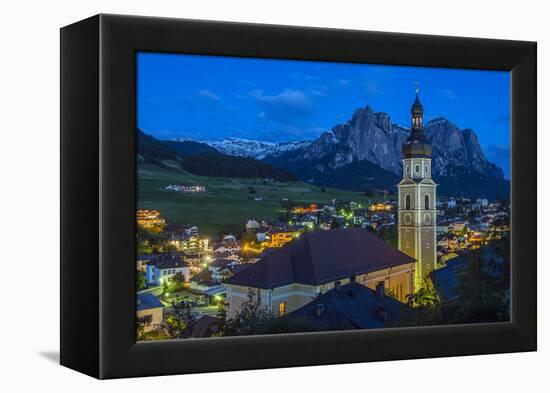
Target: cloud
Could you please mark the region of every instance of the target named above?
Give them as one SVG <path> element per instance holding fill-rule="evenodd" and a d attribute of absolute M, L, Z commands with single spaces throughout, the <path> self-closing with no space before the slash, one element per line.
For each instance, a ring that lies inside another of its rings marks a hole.
<path fill-rule="evenodd" d="M 312 89 L 310 93 L 314 96 L 320 96 L 322 97 L 327 96 L 326 89 L 320 89 L 314 88 L 316 89 Z"/>
<path fill-rule="evenodd" d="M 202 89 L 197 92 L 197 93 L 199 96 L 215 101 L 220 101 L 220 97 L 214 93 L 206 89 Z"/>
<path fill-rule="evenodd" d="M 282 92 L 276 95 L 264 95 L 263 90 L 253 90 L 250 94 L 251 96 L 260 102 L 265 103 L 271 105 L 282 106 L 294 109 L 307 111 L 311 106 L 311 102 L 309 98 L 302 91 L 296 90 L 287 89 Z"/>
<path fill-rule="evenodd" d="M 382 94 L 382 92 L 379 87 L 378 82 L 374 80 L 368 80 L 364 82 L 364 87 L 367 94 L 372 96 L 373 95 L 378 95 Z"/>
<path fill-rule="evenodd" d="M 456 99 L 457 97 L 457 93 L 450 89 L 445 89 L 442 91 L 442 95 L 447 98 L 450 99 Z"/>
<path fill-rule="evenodd" d="M 309 118 L 313 111 L 313 103 L 309 97 L 303 92 L 299 90 L 287 89 L 277 94 L 271 95 L 265 94 L 263 90 L 253 90 L 248 94 L 255 99 L 260 110 L 259 118 L 262 119 L 275 121 L 285 125 L 296 126 L 302 123 Z"/>

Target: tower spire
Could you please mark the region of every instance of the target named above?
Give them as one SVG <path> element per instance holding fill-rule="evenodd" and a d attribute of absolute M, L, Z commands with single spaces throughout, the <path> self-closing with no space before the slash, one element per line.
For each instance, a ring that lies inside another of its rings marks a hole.
<path fill-rule="evenodd" d="M 416 81 L 416 93 L 414 101 L 411 108 L 411 132 L 406 142 L 403 147 L 403 153 L 405 157 L 414 155 L 421 156 L 431 156 L 431 146 L 427 141 L 423 131 L 423 107 L 420 101 L 419 94 L 419 83 Z"/>

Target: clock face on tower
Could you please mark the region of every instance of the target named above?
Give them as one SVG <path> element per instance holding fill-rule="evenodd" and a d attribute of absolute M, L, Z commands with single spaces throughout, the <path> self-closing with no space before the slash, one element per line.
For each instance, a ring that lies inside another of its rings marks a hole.
<path fill-rule="evenodd" d="M 429 213 L 424 213 L 423 218 L 423 223 L 426 225 L 430 225 L 431 223 L 431 214 Z"/>
<path fill-rule="evenodd" d="M 412 215 L 409 213 L 405 213 L 403 217 L 404 223 L 406 225 L 410 225 L 412 222 Z"/>

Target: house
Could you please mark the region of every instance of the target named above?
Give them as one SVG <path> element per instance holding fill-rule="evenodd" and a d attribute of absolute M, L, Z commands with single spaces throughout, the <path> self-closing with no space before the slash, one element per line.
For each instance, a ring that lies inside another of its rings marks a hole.
<path fill-rule="evenodd" d="M 461 232 L 466 229 L 467 229 L 468 223 L 469 222 L 457 222 L 449 225 L 448 229 L 452 232 Z"/>
<path fill-rule="evenodd" d="M 252 220 L 252 218 L 250 221 L 249 219 L 245 225 L 246 232 L 255 232 L 260 229 L 261 226 L 260 225 L 256 220 Z"/>
<path fill-rule="evenodd" d="M 223 269 L 229 265 L 233 264 L 236 262 L 234 260 L 230 259 L 215 259 L 208 265 L 208 269 L 211 273 L 211 277 L 212 281 L 219 283 L 220 282 L 224 279 L 227 278 L 220 274 L 222 270 Z"/>
<path fill-rule="evenodd" d="M 145 254 L 143 255 L 139 255 L 136 260 L 136 270 L 140 272 L 146 272 L 147 265 L 150 261 L 156 257 L 155 255 Z"/>
<path fill-rule="evenodd" d="M 137 302 L 137 318 L 145 323 L 144 332 L 149 332 L 161 328 L 163 320 L 163 305 L 158 298 L 150 293 L 142 293 L 137 295 L 136 304 Z"/>
<path fill-rule="evenodd" d="M 224 241 L 220 243 L 216 243 L 213 247 L 213 251 L 215 254 L 234 253 L 239 253 L 241 249 L 241 248 L 238 242 L 234 241 Z"/>
<path fill-rule="evenodd" d="M 191 255 L 200 255 L 205 252 L 209 251 L 208 244 L 208 239 L 199 237 L 198 235 L 191 235 L 181 243 L 181 248 L 186 254 Z"/>
<path fill-rule="evenodd" d="M 137 225 L 144 228 L 149 229 L 153 229 L 159 231 L 163 228 L 165 224 L 165 220 L 161 216 L 160 212 L 157 210 L 137 210 L 136 215 Z"/>
<path fill-rule="evenodd" d="M 191 290 L 199 292 L 205 292 L 214 287 L 220 285 L 212 279 L 212 273 L 209 269 L 205 269 L 191 277 L 190 282 L 190 286 Z"/>
<path fill-rule="evenodd" d="M 267 239 L 260 244 L 264 248 L 277 248 L 281 247 L 290 242 L 296 238 L 299 237 L 302 232 L 304 232 L 303 228 L 289 225 L 290 226 L 285 226 L 276 228 L 272 228 L 267 235 Z"/>
<path fill-rule="evenodd" d="M 488 200 L 484 198 L 479 198 L 481 199 L 477 199 L 476 202 L 479 205 L 483 207 L 487 207 L 488 205 Z"/>
<path fill-rule="evenodd" d="M 385 294 L 383 282 L 378 285 L 375 290 L 354 282 L 342 286 L 338 285 L 333 289 L 323 294 L 319 295 L 316 299 L 302 307 L 288 314 L 284 318 L 303 324 L 313 331 L 364 329 L 383 328 L 386 323 L 397 321 L 401 311 L 405 304 Z"/>
<path fill-rule="evenodd" d="M 164 282 L 178 273 L 184 276 L 185 281 L 189 280 L 190 276 L 190 266 L 178 256 L 173 254 L 169 254 L 158 257 L 152 260 L 147 264 L 146 277 L 147 284 L 153 286 L 158 286 L 163 284 Z"/>
<path fill-rule="evenodd" d="M 381 281 L 401 300 L 414 291 L 414 259 L 399 251 L 368 231 L 358 228 L 307 232 L 292 242 L 280 248 L 273 249 L 263 254 L 260 260 L 226 280 L 223 285 L 227 287 L 226 295 L 229 304 L 228 317 L 233 317 L 248 298 L 250 290 L 256 292 L 262 304 L 270 310 L 275 312 L 283 307 L 286 313 L 294 311 L 314 300 L 317 296 L 334 288 L 336 281 L 341 285 L 347 285 L 351 279 L 372 289 Z"/>
<path fill-rule="evenodd" d="M 194 236 L 198 237 L 199 235 L 199 230 L 197 226 L 187 226 L 184 231 L 185 235 L 190 236 Z"/>
<path fill-rule="evenodd" d="M 265 232 L 260 232 L 256 233 L 256 238 L 258 242 L 262 242 L 267 240 L 267 233 Z"/>
<path fill-rule="evenodd" d="M 223 237 L 223 242 L 236 242 L 237 240 L 235 235 L 231 234 L 228 234 Z"/>
<path fill-rule="evenodd" d="M 241 246 L 237 241 L 225 240 L 220 243 L 215 244 L 213 247 L 214 258 L 229 259 L 236 261 L 241 261 Z"/>

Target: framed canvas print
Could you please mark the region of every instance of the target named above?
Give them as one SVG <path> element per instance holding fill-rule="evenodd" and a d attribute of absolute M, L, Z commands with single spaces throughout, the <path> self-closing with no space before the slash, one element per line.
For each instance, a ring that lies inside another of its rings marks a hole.
<path fill-rule="evenodd" d="M 108 15 L 99 15 L 61 29 L 61 364 L 98 378 L 108 378 L 526 351 L 536 350 L 536 43 Z"/>

